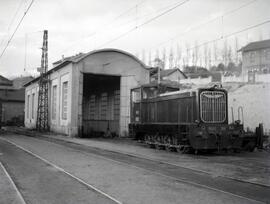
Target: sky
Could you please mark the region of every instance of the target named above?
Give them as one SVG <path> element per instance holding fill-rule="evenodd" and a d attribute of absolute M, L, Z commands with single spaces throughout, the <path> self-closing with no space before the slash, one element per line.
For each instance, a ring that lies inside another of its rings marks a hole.
<path fill-rule="evenodd" d="M 191 57 L 195 46 L 198 53 L 198 64 L 204 65 L 204 53 L 211 53 L 212 64 L 216 64 L 222 61 L 222 52 L 225 43 L 230 46 L 233 52 L 250 42 L 259 40 L 270 39 L 270 22 L 237 34 L 226 37 L 231 34 L 270 20 L 270 0 L 264 0 L 75 0 L 34 0 L 14 36 L 0 59 L 0 75 L 11 77 L 32 74 L 37 75 L 36 68 L 40 66 L 43 30 L 48 30 L 48 43 L 49 69 L 53 68 L 52 63 L 64 57 L 103 48 L 115 48 L 124 50 L 137 56 L 147 64 L 151 64 L 156 56 L 161 58 L 165 52 L 167 61 L 171 53 L 171 56 L 185 59 L 191 63 Z M 0 54 L 2 53 L 15 29 L 32 0 L 0 0 Z M 213 50 L 216 45 L 217 58 L 213 59 Z M 215 38 L 220 40 L 214 42 Z"/>

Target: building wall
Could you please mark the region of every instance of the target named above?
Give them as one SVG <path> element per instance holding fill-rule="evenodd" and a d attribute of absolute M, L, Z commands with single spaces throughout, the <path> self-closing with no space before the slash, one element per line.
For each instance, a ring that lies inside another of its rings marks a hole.
<path fill-rule="evenodd" d="M 2 122 L 9 122 L 16 117 L 23 118 L 24 116 L 24 102 L 19 102 L 3 101 L 2 104 Z"/>
<path fill-rule="evenodd" d="M 243 55 L 242 59 L 243 58 L 242 70 L 244 75 L 246 75 L 248 71 L 259 71 L 263 72 L 263 69 L 267 68 L 269 73 L 270 71 L 270 48 L 266 49 L 264 49 L 252 51 L 243 52 L 242 55 Z"/>
<path fill-rule="evenodd" d="M 120 82 L 120 135 L 124 136 L 128 134 L 128 129 L 130 110 L 130 89 L 141 84 L 149 83 L 149 72 L 138 61 L 127 55 L 117 52 L 112 51 L 110 52 L 100 52 L 92 54 L 77 63 L 70 63 L 57 71 L 52 72 L 49 76 L 50 81 L 49 92 L 49 122 L 51 131 L 68 135 L 73 136 L 80 134 L 82 123 L 82 111 L 83 89 L 83 73 L 114 75 L 121 77 Z M 38 99 L 38 82 L 36 82 L 27 86 L 25 95 L 26 101 L 25 112 L 29 115 L 25 114 L 25 126 L 28 128 L 35 128 L 36 124 L 36 118 Z M 63 111 L 63 89 L 63 83 L 67 81 L 68 82 L 67 118 L 63 119 L 62 115 Z M 53 87 L 56 86 L 56 102 L 53 101 Z M 32 107 L 32 94 L 35 93 L 34 104 L 33 108 Z M 32 109 L 34 111 L 34 117 L 30 118 Z M 53 109 L 56 104 L 56 113 L 53 115 Z M 28 96 L 30 99 L 27 105 Z"/>
<path fill-rule="evenodd" d="M 234 119 L 237 120 L 238 118 L 238 108 L 243 106 L 244 122 L 244 127 L 253 130 L 257 127 L 259 123 L 263 123 L 265 131 L 269 132 L 270 128 L 270 119 L 269 121 L 270 109 L 269 105 L 270 103 L 270 83 L 259 83 L 257 84 L 246 84 L 242 86 L 235 90 L 229 91 L 228 96 L 229 119 L 231 123 L 232 121 L 231 106 L 234 111 Z M 243 121 L 240 114 L 240 120 Z"/>
<path fill-rule="evenodd" d="M 48 91 L 49 99 L 49 123 L 51 131 L 63 134 L 72 135 L 72 128 L 74 128 L 74 124 L 71 123 L 71 103 L 73 95 L 72 94 L 72 64 L 69 64 L 61 69 L 50 74 L 49 77 L 50 82 L 49 85 L 49 93 Z M 26 87 L 25 98 L 25 126 L 28 128 L 35 128 L 36 126 L 37 115 L 38 97 L 38 82 L 36 82 Z M 62 90 L 64 82 L 68 82 L 67 101 L 67 116 L 64 120 L 62 116 L 63 111 L 62 102 L 63 90 Z M 52 116 L 52 108 L 55 108 L 52 104 L 52 90 L 55 85 L 56 87 L 56 96 L 55 107 L 56 105 L 55 111 L 56 111 L 54 116 Z"/>
<path fill-rule="evenodd" d="M 27 87 L 26 86 L 25 93 L 25 126 L 32 129 L 36 127 L 37 110 L 38 98 L 38 83 L 34 83 Z"/>
<path fill-rule="evenodd" d="M 70 136 L 74 135 L 74 131 L 75 125 L 72 121 L 72 112 L 71 108 L 72 100 L 73 97 L 76 97 L 72 90 L 72 70 L 73 64 L 71 63 L 64 67 L 54 72 L 50 75 L 49 98 L 49 122 L 51 131 L 53 131 L 59 133 L 70 135 Z M 65 99 L 63 99 L 63 91 L 64 83 L 67 82 L 67 101 L 66 108 L 67 106 L 66 112 L 63 108 L 63 103 Z M 56 93 L 53 92 L 54 86 L 56 89 L 55 88 Z M 68 113 L 66 114 L 62 113 L 64 112 Z M 54 94 L 55 94 L 55 96 L 53 97 Z"/>

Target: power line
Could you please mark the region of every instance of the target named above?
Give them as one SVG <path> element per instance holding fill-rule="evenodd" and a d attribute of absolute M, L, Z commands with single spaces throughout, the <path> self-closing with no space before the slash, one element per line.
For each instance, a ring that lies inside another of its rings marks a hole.
<path fill-rule="evenodd" d="M 144 3 L 149 0 L 143 0 L 141 1 L 134 6 L 133 6 L 128 9 L 127 9 L 123 12 L 114 18 L 108 23 L 103 25 L 102 28 L 107 27 L 111 24 L 116 21 L 121 17 L 125 15 L 131 11 L 135 9 L 140 5 Z M 100 31 L 102 29 L 96 29 L 98 30 L 91 33 L 91 34 L 87 36 L 82 39 L 83 40 L 89 38 L 91 39 L 92 38 L 97 35 Z M 76 41 L 72 43 L 73 44 L 69 46 L 62 50 L 65 51 L 69 48 L 74 46 L 73 45 L 77 42 L 82 40 L 77 40 Z"/>
<path fill-rule="evenodd" d="M 9 33 L 10 28 L 12 25 L 15 19 L 15 18 L 17 15 L 21 7 L 24 0 L 21 0 L 21 1 L 18 6 L 9 24 L 7 29 L 7 33 Z M 9 34 L 7 34 L 4 36 L 3 37 L 1 41 L 0 46 L 0 48 L 2 44 L 3 44 L 5 36 Z"/>
<path fill-rule="evenodd" d="M 126 32 L 107 42 L 99 46 L 98 48 L 102 47 L 107 44 L 109 44 L 115 41 L 116 41 L 121 38 L 132 32 L 140 27 L 144 26 L 144 25 L 148 24 L 153 21 L 170 12 L 174 10 L 180 6 L 181 6 L 186 3 L 190 1 L 191 0 L 186 0 L 182 2 L 169 9 L 168 9 L 165 11 L 161 13 L 146 21 L 139 25 L 134 27 Z"/>
<path fill-rule="evenodd" d="M 18 29 L 22 22 L 24 18 L 28 12 L 34 2 L 34 0 L 31 1 L 31 2 L 24 13 L 24 14 L 19 22 L 10 38 L 7 43 L 0 56 L 0 60 L 1 58 L 5 52 L 10 43 Z"/>
<path fill-rule="evenodd" d="M 267 20 L 263 22 L 253 25 L 237 31 L 231 33 L 217 38 L 216 39 L 207 41 L 191 48 L 188 48 L 187 51 L 189 51 L 200 47 L 208 44 L 222 40 L 238 34 L 244 32 L 258 27 L 266 24 L 270 23 L 270 19 L 268 20 Z"/>
<path fill-rule="evenodd" d="M 206 25 L 219 19 L 229 15 L 236 12 L 241 9 L 250 5 L 251 4 L 252 4 L 257 1 L 259 0 L 253 0 L 251 1 L 250 1 L 238 7 L 228 11 L 219 16 L 209 20 L 209 21 L 194 26 L 189 29 L 188 30 L 178 34 L 168 40 L 162 42 L 152 47 L 152 48 L 154 47 L 158 47 L 162 45 L 166 44 L 171 41 L 177 39 L 175 38 L 179 38 L 181 36 L 199 28 Z"/>

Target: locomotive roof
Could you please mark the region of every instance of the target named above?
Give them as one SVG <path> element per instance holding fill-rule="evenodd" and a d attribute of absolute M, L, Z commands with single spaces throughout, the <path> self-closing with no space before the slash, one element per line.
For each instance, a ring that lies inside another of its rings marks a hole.
<path fill-rule="evenodd" d="M 185 93 L 189 93 L 198 91 L 198 89 L 190 88 L 192 89 L 187 89 L 176 91 L 170 92 L 159 94 L 159 96 L 166 96 L 178 94 Z"/>
<path fill-rule="evenodd" d="M 226 89 L 217 87 L 215 86 L 211 86 L 213 87 L 199 87 L 187 89 L 184 89 L 177 91 L 170 92 L 159 94 L 159 96 L 167 96 L 176 94 L 189 93 L 196 92 L 200 89 L 214 90 L 221 91 L 226 91 Z"/>
<path fill-rule="evenodd" d="M 180 88 L 182 85 L 176 82 L 167 80 L 163 80 L 159 83 L 159 85 L 157 81 L 153 81 L 149 83 L 140 85 L 136 87 L 133 88 L 149 87 L 154 87 L 161 86 L 171 88 L 175 88 L 180 89 Z"/>

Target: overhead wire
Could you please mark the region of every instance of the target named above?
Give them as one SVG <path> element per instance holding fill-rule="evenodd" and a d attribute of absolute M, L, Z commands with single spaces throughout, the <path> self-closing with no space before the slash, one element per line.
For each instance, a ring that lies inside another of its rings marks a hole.
<path fill-rule="evenodd" d="M 9 33 L 9 31 L 12 25 L 13 24 L 16 17 L 18 13 L 21 8 L 22 4 L 23 4 L 24 0 L 21 0 L 12 18 L 11 19 L 11 20 L 7 28 L 7 33 L 8 34 L 4 35 L 1 41 L 0 46 L 1 47 L 5 39 L 5 36 L 7 36 Z"/>
<path fill-rule="evenodd" d="M 212 40 L 207 41 L 196 46 L 186 49 L 188 51 L 198 48 L 202 46 L 207 45 L 211 43 L 217 42 L 218 41 L 223 40 L 230 37 L 246 31 L 253 29 L 266 24 L 270 23 L 270 19 L 265 21 L 264 21 L 260 23 L 250 26 L 234 32 L 228 34 L 217 38 Z"/>
<path fill-rule="evenodd" d="M 108 26 L 112 24 L 116 21 L 121 17 L 127 14 L 131 11 L 135 9 L 140 5 L 144 3 L 149 0 L 142 0 L 134 6 L 131 7 L 127 9 L 120 14 L 114 18 L 110 22 L 105 24 L 102 26 L 103 28 Z M 72 43 L 73 44 L 69 46 L 62 50 L 65 51 L 69 48 L 75 46 L 73 45 L 79 41 L 89 38 L 91 39 L 92 38 L 97 35 L 97 34 L 101 32 L 99 31 L 102 29 L 97 29 L 97 31 L 95 31 L 90 34 L 82 39 L 78 40 L 76 40 L 76 41 Z"/>
<path fill-rule="evenodd" d="M 170 12 L 181 6 L 190 1 L 191 0 L 186 0 L 176 5 L 171 8 L 170 8 L 163 12 L 151 18 L 144 22 L 139 25 L 132 28 L 126 32 L 110 40 L 99 46 L 97 47 L 100 48 L 106 45 L 116 41 L 127 35 L 140 27 L 144 26 L 144 25 L 148 24 L 153 21 Z"/>
<path fill-rule="evenodd" d="M 24 18 L 33 4 L 34 2 L 34 0 L 32 0 L 24 13 L 24 14 L 17 25 L 13 33 L 9 39 L 7 43 L 0 56 L 0 60 L 1 59 L 10 43 L 18 29 L 22 22 Z"/>
<path fill-rule="evenodd" d="M 236 8 L 234 8 L 214 18 L 209 20 L 209 21 L 201 23 L 202 24 L 196 25 L 195 25 L 187 30 L 183 32 L 179 33 L 173 37 L 172 37 L 168 40 L 162 42 L 156 45 L 151 47 L 150 49 L 158 47 L 174 40 L 186 34 L 199 28 L 215 21 L 221 18 L 225 18 L 224 17 L 236 12 L 241 9 L 246 7 L 254 3 L 259 0 L 252 0 Z M 223 31 L 222 34 L 223 36 Z"/>

